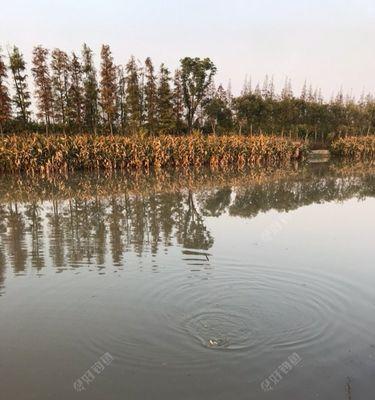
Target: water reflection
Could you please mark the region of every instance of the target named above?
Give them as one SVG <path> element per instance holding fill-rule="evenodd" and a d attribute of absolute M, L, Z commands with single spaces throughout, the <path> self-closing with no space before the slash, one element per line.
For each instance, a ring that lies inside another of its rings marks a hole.
<path fill-rule="evenodd" d="M 24 274 L 28 267 L 41 274 L 46 267 L 52 265 L 56 271 L 83 266 L 95 266 L 99 271 L 106 266 L 123 267 L 127 253 L 131 252 L 140 257 L 145 253 L 153 255 L 177 245 L 183 249 L 183 258 L 190 265 L 209 265 L 209 251 L 215 240 L 205 223 L 208 217 L 218 217 L 225 214 L 248 218 L 269 210 L 288 211 L 305 205 L 327 201 L 340 201 L 354 197 L 375 196 L 375 182 L 374 167 L 370 165 L 351 166 L 332 164 L 317 165 L 295 165 L 286 170 L 256 170 L 231 173 L 193 172 L 178 176 L 172 174 L 150 175 L 146 177 L 117 175 L 109 176 L 78 175 L 68 178 L 45 178 L 41 179 L 10 176 L 1 176 L 0 207 L 0 288 L 4 286 L 5 266 L 10 266 L 15 274 Z"/>
<path fill-rule="evenodd" d="M 304 164 L 284 169 L 267 169 L 221 173 L 205 171 L 189 171 L 178 176 L 167 173 L 156 175 L 75 175 L 68 177 L 29 178 L 3 175 L 0 179 L 0 352 L 3 398 L 27 399 L 31 394 L 37 399 L 142 399 L 151 397 L 161 399 L 191 398 L 198 399 L 274 399 L 280 400 L 320 398 L 342 400 L 348 376 L 353 383 L 356 397 L 366 399 L 373 393 L 373 375 L 375 314 L 374 232 L 375 186 L 373 165 Z M 273 392 L 262 392 L 261 383 L 292 353 L 299 353 L 304 365 L 288 374 Z M 113 355 L 113 363 L 83 392 L 76 392 L 71 384 L 105 353 Z"/>

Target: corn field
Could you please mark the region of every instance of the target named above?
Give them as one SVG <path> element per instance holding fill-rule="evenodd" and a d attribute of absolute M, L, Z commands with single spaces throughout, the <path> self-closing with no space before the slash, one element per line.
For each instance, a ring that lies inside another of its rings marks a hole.
<path fill-rule="evenodd" d="M 199 134 L 195 134 L 184 136 L 174 136 L 168 135 L 153 137 L 142 135 L 137 135 L 129 137 L 116 135 L 112 136 L 90 135 L 53 135 L 31 134 L 29 135 L 12 135 L 0 137 L 0 171 L 4 172 L 49 173 L 64 173 L 81 170 L 146 170 L 152 168 L 156 169 L 168 167 L 177 168 L 208 166 L 212 168 L 225 168 L 231 166 L 242 167 L 258 164 L 266 164 L 270 165 L 303 157 L 306 151 L 304 143 L 288 139 L 269 136 L 246 137 L 238 135 L 216 136 L 206 136 Z"/>
<path fill-rule="evenodd" d="M 331 152 L 335 155 L 352 159 L 369 159 L 375 156 L 375 136 L 367 136 L 357 137 L 352 136 L 348 137 L 339 138 L 331 144 Z"/>

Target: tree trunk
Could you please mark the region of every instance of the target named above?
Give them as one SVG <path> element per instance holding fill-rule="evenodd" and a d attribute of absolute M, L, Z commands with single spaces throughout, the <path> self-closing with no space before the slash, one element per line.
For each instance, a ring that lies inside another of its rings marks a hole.
<path fill-rule="evenodd" d="M 191 111 L 189 111 L 188 116 L 188 134 L 191 134 L 192 132 L 192 123 L 193 117 Z"/>
<path fill-rule="evenodd" d="M 49 133 L 49 125 L 48 118 L 46 115 L 45 120 L 45 132 L 47 136 Z"/>
<path fill-rule="evenodd" d="M 216 135 L 216 122 L 217 121 L 213 120 L 211 122 L 212 133 L 215 135 Z"/>

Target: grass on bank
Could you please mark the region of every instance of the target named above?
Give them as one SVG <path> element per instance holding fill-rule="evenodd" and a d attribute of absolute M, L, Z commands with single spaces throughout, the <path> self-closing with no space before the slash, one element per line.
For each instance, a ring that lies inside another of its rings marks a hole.
<path fill-rule="evenodd" d="M 301 158 L 306 151 L 306 146 L 303 142 L 272 136 L 254 136 L 230 135 L 218 136 L 195 134 L 184 136 L 162 136 L 152 137 L 141 135 L 132 136 L 76 135 L 69 136 L 60 134 L 48 136 L 40 134 L 0 136 L 0 171 L 7 172 L 43 172 L 47 173 L 80 170 L 135 170 L 166 167 L 179 168 L 206 166 L 217 168 L 224 168 L 231 166 L 244 167 L 250 165 L 264 163 L 268 165 Z"/>

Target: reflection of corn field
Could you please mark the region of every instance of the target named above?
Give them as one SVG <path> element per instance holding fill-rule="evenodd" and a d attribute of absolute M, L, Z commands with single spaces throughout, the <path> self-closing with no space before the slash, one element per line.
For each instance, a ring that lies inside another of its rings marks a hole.
<path fill-rule="evenodd" d="M 208 250 L 213 246 L 214 238 L 205 218 L 226 215 L 244 218 L 252 218 L 272 210 L 281 212 L 280 218 L 275 217 L 263 232 L 261 239 L 271 240 L 280 234 L 288 220 L 286 212 L 302 206 L 329 201 L 341 201 L 354 197 L 375 197 L 375 176 L 372 164 L 351 164 L 347 166 L 315 165 L 302 164 L 298 170 L 272 167 L 246 169 L 240 172 L 220 171 L 187 171 L 173 175 L 164 170 L 144 174 L 137 171 L 130 173 L 74 174 L 70 177 L 8 174 L 0 175 L 0 294 L 5 277 L 5 269 L 8 264 L 18 273 L 25 271 L 28 265 L 39 270 L 50 264 L 62 271 L 67 265 L 80 266 L 91 264 L 104 265 L 108 254 L 114 266 L 122 266 L 128 251 L 140 255 L 152 253 L 177 245 L 183 249 L 184 260 L 198 268 L 210 263 Z M 216 336 L 207 336 L 207 340 L 220 338 Z"/>
<path fill-rule="evenodd" d="M 231 165 L 242 166 L 264 163 L 272 164 L 283 161 L 299 158 L 303 155 L 305 147 L 301 142 L 294 142 L 288 139 L 266 136 L 249 137 L 241 136 L 205 136 L 197 134 L 180 137 L 168 136 L 148 137 L 140 135 L 131 137 L 119 136 L 107 136 L 77 135 L 73 136 L 61 135 L 48 136 L 36 134 L 20 136 L 4 136 L 0 138 L 0 171 L 42 171 L 47 172 L 77 170 L 112 170 L 119 169 L 123 170 L 157 168 L 170 166 L 185 168 L 191 166 L 198 166 L 206 165 L 223 168 Z"/>
<path fill-rule="evenodd" d="M 309 204 L 309 199 L 322 201 L 341 200 L 354 196 L 374 196 L 375 163 L 371 161 L 351 163 L 311 165 L 304 163 L 288 163 L 277 166 L 264 166 L 239 169 L 234 167 L 225 169 L 193 168 L 178 170 L 163 169 L 146 171 L 139 170 L 125 171 L 103 171 L 99 173 L 48 174 L 37 174 L 33 176 L 21 174 L 1 174 L 0 179 L 0 203 L 57 200 L 75 198 L 80 200 L 122 195 L 127 192 L 136 195 L 158 193 L 175 193 L 187 188 L 198 193 L 202 199 L 202 192 L 216 194 L 206 205 L 209 210 L 221 196 L 228 196 L 232 189 L 242 194 L 251 193 L 254 199 L 262 193 L 270 192 L 270 198 L 259 201 L 248 201 L 241 205 L 240 209 L 247 208 L 250 204 L 265 211 L 275 207 L 281 211 L 286 211 L 298 204 Z M 232 199 L 228 198 L 221 207 L 227 206 Z M 216 214 L 219 210 L 210 212 Z"/>
<path fill-rule="evenodd" d="M 375 156 L 375 136 L 363 136 L 361 137 L 351 137 L 341 138 L 333 142 L 331 146 L 331 150 L 333 154 L 350 158 L 354 159 L 358 159 L 371 158 Z"/>

